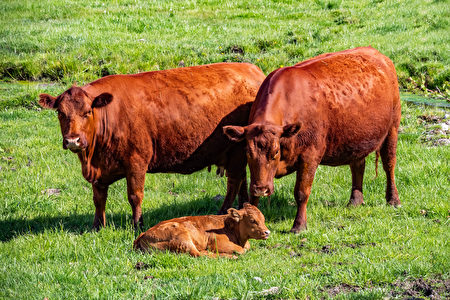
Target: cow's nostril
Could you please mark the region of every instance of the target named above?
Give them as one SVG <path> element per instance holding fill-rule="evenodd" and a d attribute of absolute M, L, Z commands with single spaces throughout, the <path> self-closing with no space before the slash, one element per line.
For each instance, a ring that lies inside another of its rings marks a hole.
<path fill-rule="evenodd" d="M 270 234 L 270 231 L 268 230 L 264 232 L 267 236 L 268 235 Z"/>

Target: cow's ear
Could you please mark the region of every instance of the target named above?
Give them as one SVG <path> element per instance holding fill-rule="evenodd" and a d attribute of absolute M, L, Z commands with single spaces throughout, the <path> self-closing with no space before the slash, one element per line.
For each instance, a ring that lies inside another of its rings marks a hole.
<path fill-rule="evenodd" d="M 111 94 L 107 93 L 103 93 L 94 98 L 92 105 L 93 108 L 97 108 L 102 107 L 107 105 L 113 100 L 113 96 Z"/>
<path fill-rule="evenodd" d="M 283 131 L 281 137 L 287 138 L 291 137 L 295 135 L 299 132 L 302 125 L 301 123 L 293 123 L 295 124 L 290 124 L 283 126 Z"/>
<path fill-rule="evenodd" d="M 228 137 L 231 141 L 238 142 L 242 141 L 245 137 L 245 128 L 240 126 L 224 126 L 223 129 L 224 134 Z"/>
<path fill-rule="evenodd" d="M 236 222 L 239 222 L 241 220 L 241 216 L 237 210 L 233 208 L 231 208 L 227 210 L 227 212 L 232 219 Z"/>
<path fill-rule="evenodd" d="M 40 94 L 39 96 L 39 100 L 38 102 L 41 107 L 48 109 L 56 109 L 56 100 L 57 98 L 47 94 Z"/>

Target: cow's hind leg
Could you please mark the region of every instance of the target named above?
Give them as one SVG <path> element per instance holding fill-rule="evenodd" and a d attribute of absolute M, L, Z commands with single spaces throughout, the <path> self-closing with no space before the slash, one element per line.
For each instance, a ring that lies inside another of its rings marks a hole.
<path fill-rule="evenodd" d="M 396 151 L 397 146 L 398 132 L 397 128 L 393 127 L 390 130 L 387 136 L 384 141 L 380 150 L 380 154 L 382 161 L 384 171 L 385 169 L 387 179 L 386 194 L 386 198 L 387 204 L 394 206 L 400 206 L 401 204 L 395 182 Z"/>
<path fill-rule="evenodd" d="M 144 195 L 145 171 L 141 172 L 138 172 L 127 174 L 127 187 L 128 199 L 132 209 L 133 218 L 132 222 L 136 229 L 143 229 L 143 224 L 142 209 L 141 207 Z"/>
<path fill-rule="evenodd" d="M 362 190 L 363 192 L 363 179 L 365 168 L 365 157 L 364 159 L 352 162 L 350 165 L 350 167 L 352 175 L 352 189 L 350 199 L 348 206 L 356 206 L 360 205 L 364 203 Z"/>
<path fill-rule="evenodd" d="M 105 209 L 107 197 L 108 187 L 108 185 L 102 185 L 97 183 L 93 183 L 95 184 L 92 184 L 93 192 L 93 200 L 95 207 L 95 215 L 93 224 L 93 228 L 97 230 L 101 228 L 99 227 L 104 227 L 106 223 L 105 218 Z"/>

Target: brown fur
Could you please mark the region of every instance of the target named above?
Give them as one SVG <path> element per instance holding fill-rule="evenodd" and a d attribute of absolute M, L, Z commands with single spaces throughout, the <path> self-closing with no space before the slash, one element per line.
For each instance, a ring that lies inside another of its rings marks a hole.
<path fill-rule="evenodd" d="M 213 257 L 217 255 L 231 257 L 235 254 L 242 254 L 250 248 L 249 239 L 267 239 L 270 233 L 266 226 L 264 217 L 260 211 L 255 206 L 245 203 L 243 209 L 237 210 L 230 208 L 227 215 L 218 216 L 214 215 L 182 217 L 161 222 L 140 235 L 134 242 L 134 249 L 143 251 L 160 250 L 169 250 L 175 252 L 183 252 L 188 253 L 193 256 L 203 256 L 205 255 Z"/>
<path fill-rule="evenodd" d="M 279 69 L 271 73 L 262 84 L 251 110 L 248 126 L 225 126 L 224 131 L 233 141 L 239 141 L 245 138 L 247 142 L 248 161 L 251 175 L 250 189 L 252 196 L 252 204 L 257 205 L 259 196 L 265 196 L 273 193 L 273 178 L 297 172 L 297 178 L 294 194 L 298 208 L 292 231 L 297 232 L 306 228 L 306 207 L 316 169 L 319 164 L 334 166 L 349 164 L 352 172 L 352 190 L 349 205 L 363 204 L 362 185 L 366 156 L 373 151 L 379 151 L 387 178 L 386 198 L 388 203 L 395 206 L 400 205 L 394 177 L 398 129 L 401 115 L 400 102 L 397 78 L 394 66 L 389 59 L 371 47 L 362 47 L 339 52 L 324 54 L 293 66 Z"/>
<path fill-rule="evenodd" d="M 246 160 L 243 143 L 231 143 L 222 132 L 222 126 L 229 124 L 247 124 L 251 104 L 265 75 L 254 65 L 242 63 L 221 63 L 215 64 L 128 75 L 114 75 L 105 77 L 81 87 L 72 87 L 56 98 L 46 94 L 41 94 L 39 103 L 42 107 L 57 109 L 63 137 L 63 146 L 77 153 L 82 166 L 83 176 L 92 184 L 96 211 L 94 221 L 95 229 L 105 225 L 105 208 L 108 188 L 110 184 L 124 177 L 127 181 L 128 199 L 133 209 L 133 223 L 142 225 L 141 205 L 144 193 L 145 173 L 170 172 L 189 174 L 213 164 L 225 169 L 228 177 L 227 195 L 220 212 L 225 213 L 238 193 L 240 205 L 248 200 L 246 177 Z"/>

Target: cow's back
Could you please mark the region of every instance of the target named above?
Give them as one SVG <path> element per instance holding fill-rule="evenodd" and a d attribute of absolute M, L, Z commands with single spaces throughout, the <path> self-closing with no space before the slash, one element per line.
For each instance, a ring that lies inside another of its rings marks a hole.
<path fill-rule="evenodd" d="M 322 163 L 333 165 L 348 164 L 350 160 L 364 157 L 379 147 L 392 124 L 400 122 L 400 101 L 395 69 L 391 61 L 372 47 L 354 49 L 323 55 L 298 64 L 292 67 L 283 68 L 268 76 L 266 80 L 261 86 L 266 88 L 266 92 L 259 91 L 249 122 L 262 122 L 257 118 L 277 124 L 281 121 L 284 125 L 301 121 L 303 133 L 311 137 L 308 142 L 318 144 L 327 144 Z"/>
<path fill-rule="evenodd" d="M 221 63 L 215 64 L 128 75 L 115 75 L 102 78 L 84 87 L 88 93 L 96 94 L 104 92 L 112 93 L 114 100 L 106 108 L 110 121 L 120 133 L 119 139 L 124 144 L 123 149 L 131 148 L 145 157 L 149 172 L 169 172 L 190 173 L 216 162 L 222 152 L 232 145 L 222 133 L 221 126 L 229 124 L 246 124 L 251 104 L 264 77 L 260 69 L 250 64 Z"/>

